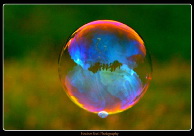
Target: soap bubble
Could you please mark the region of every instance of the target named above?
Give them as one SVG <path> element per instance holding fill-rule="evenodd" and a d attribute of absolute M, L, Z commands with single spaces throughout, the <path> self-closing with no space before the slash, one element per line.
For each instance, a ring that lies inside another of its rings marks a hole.
<path fill-rule="evenodd" d="M 152 70 L 152 67 L 149 53 L 141 37 L 130 27 L 122 23 L 111 20 L 97 20 L 84 25 L 75 31 L 68 40 L 61 52 L 59 60 L 59 73 L 60 79 L 66 93 L 73 102 L 85 110 L 102 115 L 101 111 L 111 114 L 121 112 L 135 105 L 146 92 L 152 78 L 151 74 Z"/>
<path fill-rule="evenodd" d="M 109 114 L 105 111 L 102 111 L 98 113 L 98 116 L 102 118 L 106 118 L 108 115 Z"/>

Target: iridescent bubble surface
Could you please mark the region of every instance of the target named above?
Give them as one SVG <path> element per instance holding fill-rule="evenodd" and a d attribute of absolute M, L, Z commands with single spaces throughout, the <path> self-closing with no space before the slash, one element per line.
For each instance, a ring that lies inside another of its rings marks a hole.
<path fill-rule="evenodd" d="M 150 57 L 142 39 L 131 27 L 119 22 L 111 20 L 98 20 L 86 24 L 75 31 L 71 36 L 62 50 L 59 60 L 59 73 L 62 84 L 66 93 L 73 102 L 85 110 L 95 113 L 101 113 L 101 111 L 111 114 L 121 112 L 131 107 L 140 100 L 140 99 L 147 90 L 150 83 L 152 69 Z"/>

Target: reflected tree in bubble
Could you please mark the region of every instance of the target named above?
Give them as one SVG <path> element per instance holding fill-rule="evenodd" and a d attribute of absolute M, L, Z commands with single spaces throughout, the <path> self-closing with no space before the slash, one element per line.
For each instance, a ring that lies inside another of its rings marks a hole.
<path fill-rule="evenodd" d="M 79 106 L 84 109 L 91 112 L 96 113 L 101 117 L 104 118 L 109 114 L 121 112 L 131 107 L 136 104 L 147 90 L 152 78 L 151 76 L 152 68 L 150 57 L 142 38 L 130 27 L 122 23 L 111 20 L 98 20 L 86 24 L 75 31 L 71 36 L 61 52 L 59 60 L 59 71 L 60 79 L 65 91 L 71 100 Z"/>

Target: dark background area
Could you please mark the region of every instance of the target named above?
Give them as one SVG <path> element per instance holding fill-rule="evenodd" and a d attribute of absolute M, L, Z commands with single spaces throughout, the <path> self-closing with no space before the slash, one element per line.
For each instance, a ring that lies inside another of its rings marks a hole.
<path fill-rule="evenodd" d="M 3 49 L 4 62 L 4 129 L 76 129 L 81 130 L 85 129 L 118 130 L 122 130 L 169 129 L 176 129 L 189 130 L 191 127 L 191 5 L 7 5 L 3 5 L 4 27 L 4 51 Z M 119 21 L 133 28 L 143 39 L 151 54 L 153 65 L 153 77 L 151 85 L 143 98 L 133 107 L 119 114 L 112 115 L 105 119 L 101 119 L 96 115 L 83 110 L 77 106 L 67 97 L 62 88 L 58 75 L 58 57 L 69 36 L 79 27 L 89 22 L 102 19 Z"/>
<path fill-rule="evenodd" d="M 146 45 L 152 52 L 152 57 L 160 61 L 166 61 L 174 56 L 181 57 L 189 61 L 190 59 L 190 46 L 191 24 L 190 15 L 191 10 L 190 5 L 4 5 L 4 40 L 5 44 L 4 53 L 5 59 L 10 58 L 19 59 L 27 55 L 32 52 L 36 52 L 38 55 L 51 56 L 52 51 L 54 56 L 58 55 L 61 47 L 69 36 L 79 27 L 91 21 L 104 19 L 109 20 L 115 20 L 127 24 L 139 33 L 144 40 Z"/>

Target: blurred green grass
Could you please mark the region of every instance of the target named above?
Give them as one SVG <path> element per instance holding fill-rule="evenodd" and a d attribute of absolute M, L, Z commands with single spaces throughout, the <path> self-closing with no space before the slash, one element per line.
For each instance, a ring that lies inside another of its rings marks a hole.
<path fill-rule="evenodd" d="M 128 110 L 118 114 L 111 115 L 104 119 L 99 118 L 97 115 L 88 112 L 78 107 L 68 98 L 63 90 L 58 77 L 57 63 L 46 61 L 36 61 L 39 59 L 26 59 L 20 62 L 18 61 L 6 61 L 4 67 L 4 128 L 9 130 L 10 129 L 54 129 L 70 130 L 74 129 L 81 130 L 85 129 L 86 130 L 115 130 L 113 129 L 122 130 L 152 130 L 160 129 L 180 130 L 178 129 L 187 130 L 191 129 L 191 90 L 190 85 L 191 83 L 190 64 L 185 62 L 181 64 L 182 60 L 173 60 L 167 64 L 162 64 L 154 63 L 153 79 L 148 91 L 140 101 L 133 107 Z"/>
<path fill-rule="evenodd" d="M 4 5 L 3 9 L 4 21 L 4 40 L 3 38 L 4 46 L 3 52 L 4 60 L 3 93 L 4 97 L 3 102 L 4 109 L 3 113 L 4 129 L 8 130 L 13 129 L 39 129 L 70 130 L 74 129 L 81 130 L 124 130 L 157 130 L 155 129 L 164 130 L 189 130 L 191 127 L 191 30 L 191 5 Z M 121 113 L 109 116 L 105 119 L 99 118 L 96 114 L 90 113 L 76 106 L 66 95 L 60 83 L 58 75 L 58 66 L 57 62 L 60 51 L 69 36 L 79 27 L 91 21 L 100 19 L 109 19 L 119 21 L 130 26 L 142 36 L 146 45 L 151 53 L 153 65 L 153 78 L 150 87 L 142 99 L 133 107 Z"/>

